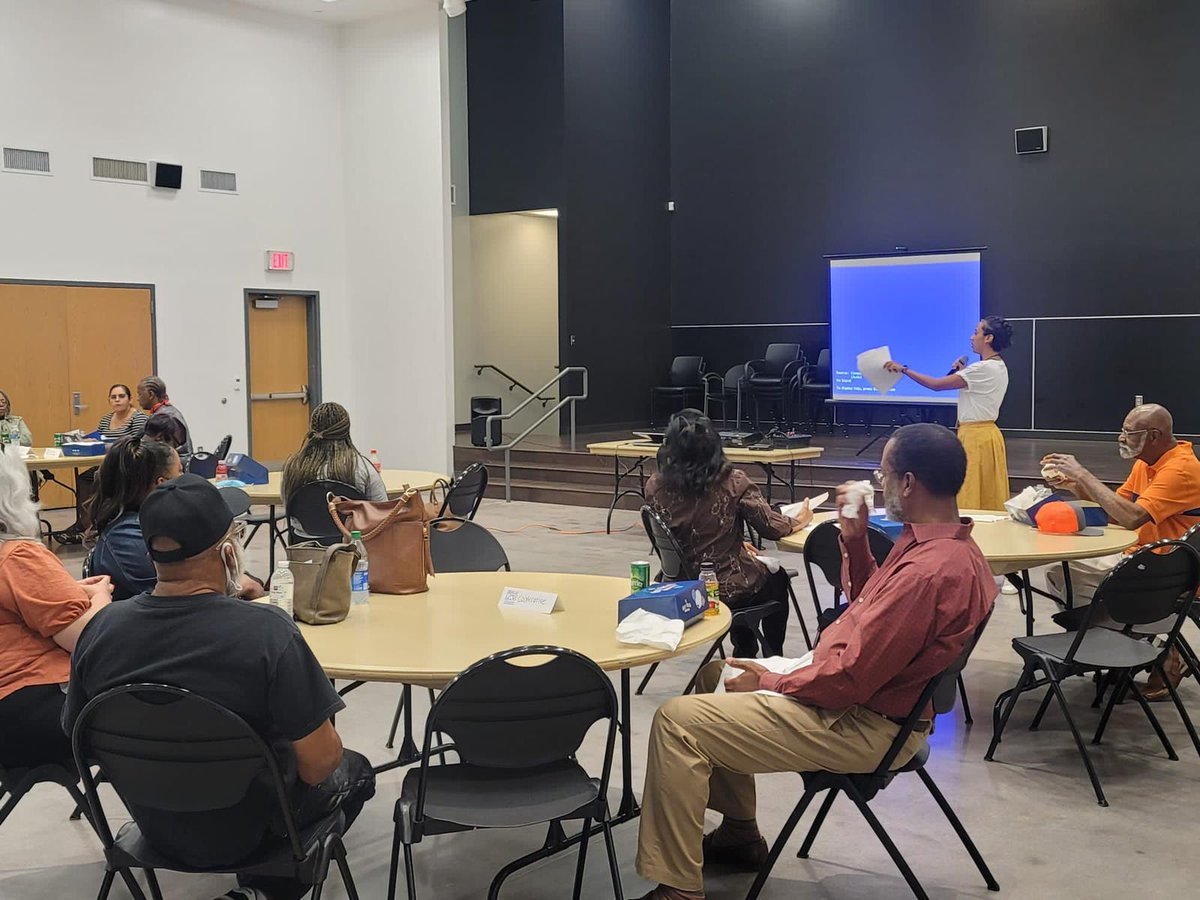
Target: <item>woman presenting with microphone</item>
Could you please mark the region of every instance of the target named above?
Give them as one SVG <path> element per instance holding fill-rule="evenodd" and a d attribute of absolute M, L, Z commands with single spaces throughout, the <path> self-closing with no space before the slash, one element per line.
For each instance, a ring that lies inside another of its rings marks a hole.
<path fill-rule="evenodd" d="M 968 366 L 966 356 L 956 360 L 949 373 L 940 377 L 919 373 L 896 361 L 885 362 L 885 369 L 905 375 L 923 387 L 935 391 L 958 390 L 958 436 L 967 454 L 967 477 L 957 497 L 959 508 L 1000 510 L 1010 497 L 1004 438 L 995 423 L 1008 386 L 1009 376 L 1001 353 L 1011 345 L 1012 327 L 1003 317 L 987 316 L 980 321 L 970 340 L 972 351 L 980 356 L 980 360 Z"/>

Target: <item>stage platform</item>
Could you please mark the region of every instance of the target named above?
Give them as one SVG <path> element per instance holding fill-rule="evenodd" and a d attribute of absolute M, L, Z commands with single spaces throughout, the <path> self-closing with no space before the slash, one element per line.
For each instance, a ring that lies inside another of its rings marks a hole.
<path fill-rule="evenodd" d="M 513 499 L 607 508 L 612 498 L 614 460 L 589 455 L 586 450 L 587 443 L 632 438 L 632 429 L 582 432 L 577 435 L 577 451 L 571 452 L 569 436 L 530 437 L 513 451 Z M 1041 483 L 1040 459 L 1049 452 L 1072 453 L 1102 480 L 1114 487 L 1124 481 L 1131 464 L 1119 456 L 1115 440 L 1091 441 L 1011 437 L 1006 440 L 1011 489 L 1015 492 L 1030 484 Z M 871 434 L 829 435 L 827 431 L 815 435 L 812 444 L 826 449 L 820 459 L 797 465 L 797 498 L 821 492 L 846 480 L 870 478 L 873 470 L 878 467 L 885 440 L 881 439 L 860 456 L 857 452 L 871 440 Z M 457 471 L 476 461 L 487 464 L 489 471 L 488 497 L 504 498 L 503 453 L 471 446 L 469 434 L 457 434 L 453 460 Z M 621 508 L 637 508 L 641 501 L 634 496 L 622 500 Z M 761 484 L 761 472 L 747 470 Z M 652 461 L 646 464 L 647 474 L 655 470 Z"/>

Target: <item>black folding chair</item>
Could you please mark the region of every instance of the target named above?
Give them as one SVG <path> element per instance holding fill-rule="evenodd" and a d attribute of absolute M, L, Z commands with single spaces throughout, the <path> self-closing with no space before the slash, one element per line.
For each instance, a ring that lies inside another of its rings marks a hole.
<path fill-rule="evenodd" d="M 454 479 L 447 491 L 439 512 L 439 517 L 450 516 L 462 519 L 472 520 L 477 512 L 485 493 L 488 482 L 488 469 L 481 463 L 473 463 Z"/>
<path fill-rule="evenodd" d="M 845 591 L 841 582 L 842 556 L 840 541 L 840 530 L 836 521 L 831 519 L 814 527 L 804 542 L 803 557 L 811 594 L 817 615 L 819 632 L 838 618 L 847 608 L 847 604 L 839 601 Z M 867 534 L 869 549 L 878 566 L 883 566 L 895 542 L 880 528 L 870 524 Z M 833 589 L 833 606 L 829 609 L 822 609 L 813 572 L 814 568 L 818 569 Z M 973 719 L 963 677 L 959 672 L 956 677 L 962 703 L 965 724 L 973 724 Z"/>
<path fill-rule="evenodd" d="M 315 541 L 327 546 L 342 542 L 345 538 L 334 522 L 329 512 L 328 494 L 356 500 L 365 499 L 361 491 L 351 485 L 331 480 L 322 480 L 302 485 L 287 500 L 286 511 L 289 521 L 289 542 Z"/>
<path fill-rule="evenodd" d="M 430 550 L 434 571 L 441 573 L 496 571 L 501 570 L 512 571 L 505 551 L 496 538 L 484 527 L 466 519 L 443 517 L 430 522 Z M 402 685 L 402 692 L 396 708 L 386 744 L 387 749 L 393 749 L 395 737 L 403 711 L 411 706 L 411 685 Z M 436 695 L 434 688 L 428 688 L 431 705 Z"/>
<path fill-rule="evenodd" d="M 1161 676 L 1199 754 L 1200 739 L 1177 693 L 1163 672 L 1163 664 L 1192 609 L 1200 577 L 1200 552 L 1184 541 L 1162 541 L 1142 548 L 1119 562 L 1100 584 L 1089 607 L 1086 620 L 1078 631 L 1013 638 L 1013 647 L 1025 663 L 1015 687 L 998 695 L 993 712 L 994 735 L 984 759 L 991 760 L 1020 693 L 1048 685 L 1047 690 L 1029 728 L 1038 729 L 1052 698 L 1058 700 L 1101 806 L 1108 806 L 1099 778 L 1059 685 L 1067 676 L 1107 672 L 1115 685 L 1091 743 L 1099 743 L 1118 697 L 1130 692 L 1141 707 L 1171 760 L 1179 758 L 1131 674 L 1150 667 Z M 1174 618 L 1163 645 L 1156 646 L 1137 633 L 1137 627 L 1169 618 Z M 1092 624 L 1102 611 L 1122 630 Z"/>
<path fill-rule="evenodd" d="M 549 822 L 548 846 L 580 841 L 573 895 L 580 898 L 587 849 L 595 821 L 603 832 L 615 897 L 623 898 L 606 797 L 619 715 L 617 698 L 609 678 L 594 662 L 571 650 L 549 646 L 530 646 L 507 650 L 473 664 L 445 687 L 427 718 L 421 767 L 407 773 L 395 808 L 388 899 L 395 898 L 399 853 L 403 850 L 408 900 L 417 900 L 412 847 L 428 835 L 487 828 L 512 828 Z M 575 756 L 591 726 L 607 719 L 604 757 L 599 778 L 591 777 Z M 435 733 L 448 734 L 460 762 L 433 767 L 429 765 Z M 493 879 L 486 897 L 495 900 L 507 875 L 547 854 L 545 847 L 505 866 Z M 582 819 L 580 835 L 563 841 L 561 822 Z M 540 664 L 528 664 L 536 657 L 549 657 Z"/>
<path fill-rule="evenodd" d="M 657 580 L 671 582 L 697 579 L 698 575 L 687 560 L 686 555 L 666 523 L 650 506 L 643 506 L 641 512 L 644 529 L 651 542 L 653 553 L 659 557 L 661 572 Z M 752 629 L 765 647 L 765 640 L 761 630 L 761 621 L 767 615 L 778 610 L 778 605 L 772 602 L 737 608 L 729 607 L 731 615 L 731 630 L 734 625 L 744 625 Z M 718 652 L 722 659 L 727 658 L 723 646 L 726 635 L 722 635 L 711 646 L 685 687 L 683 694 L 691 693 L 701 670 Z M 658 662 L 652 664 L 642 679 L 635 693 L 641 695 L 658 667 Z"/>
<path fill-rule="evenodd" d="M 662 398 L 675 401 L 677 410 L 700 404 L 705 392 L 704 380 L 705 364 L 703 356 L 678 356 L 673 358 L 668 375 L 669 384 L 650 388 L 649 422 L 653 425 L 658 402 Z"/>
<path fill-rule="evenodd" d="M 0 825 L 5 821 L 25 795 L 35 786 L 49 783 L 61 785 L 76 803 L 76 810 L 70 818 L 76 819 L 80 813 L 87 814 L 87 803 L 78 786 L 80 779 L 73 765 L 69 766 L 53 763 L 44 763 L 37 766 L 0 768 Z"/>
<path fill-rule="evenodd" d="M 297 827 L 276 756 L 254 729 L 232 711 L 189 691 L 159 684 L 132 684 L 115 687 L 93 698 L 78 715 L 72 734 L 73 749 L 93 820 L 104 847 L 106 869 L 97 900 L 107 899 L 115 877 L 119 873 L 135 900 L 146 899 L 132 872 L 136 867 L 144 870 L 153 900 L 163 900 L 154 869 L 194 873 L 225 873 L 294 879 L 313 887 L 311 900 L 320 900 L 331 860 L 336 862 L 350 900 L 358 898 L 343 844 L 344 818 L 340 810 L 301 830 Z M 259 849 L 235 865 L 204 867 L 184 863 L 156 849 L 134 820 L 127 823 L 113 837 L 88 766 L 97 764 L 130 809 L 152 810 L 166 814 L 206 813 L 232 809 L 251 793 L 269 800 L 286 836 L 266 839 Z"/>
<path fill-rule="evenodd" d="M 800 773 L 805 791 L 771 848 L 769 854 L 745 900 L 757 898 L 786 843 L 815 796 L 822 791 L 828 792 L 798 853 L 799 858 L 807 858 L 817 835 L 838 793 L 843 793 L 853 801 L 895 863 L 915 897 L 927 900 L 927 894 L 885 829 L 869 807 L 870 801 L 900 773 L 915 772 L 933 797 L 975 863 L 989 890 L 998 891 L 999 886 L 963 825 L 925 767 L 930 754 L 929 744 L 925 742 L 912 758 L 897 768 L 892 768 L 900 752 L 931 703 L 935 714 L 948 713 L 955 704 L 955 678 L 961 672 L 990 619 L 989 613 L 953 664 L 929 681 L 879 764 L 872 772 L 844 774 L 820 771 Z M 904 811 L 911 819 L 911 810 Z"/>

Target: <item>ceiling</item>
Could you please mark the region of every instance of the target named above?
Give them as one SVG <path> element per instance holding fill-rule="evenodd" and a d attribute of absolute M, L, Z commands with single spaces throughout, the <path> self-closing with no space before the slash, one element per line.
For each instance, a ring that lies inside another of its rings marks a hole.
<path fill-rule="evenodd" d="M 337 0 L 331 3 L 320 0 L 236 0 L 241 3 L 247 5 L 329 23 L 343 23 L 365 20 L 389 13 L 434 5 L 438 0 Z"/>

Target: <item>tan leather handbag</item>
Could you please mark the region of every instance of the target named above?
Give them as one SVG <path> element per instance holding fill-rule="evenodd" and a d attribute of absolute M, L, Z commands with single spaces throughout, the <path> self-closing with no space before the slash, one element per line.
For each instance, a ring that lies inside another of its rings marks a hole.
<path fill-rule="evenodd" d="M 359 558 L 359 553 L 352 543 L 345 543 L 326 546 L 314 541 L 287 546 L 287 554 L 295 581 L 293 607 L 295 617 L 306 624 L 315 625 L 333 624 L 343 621 L 348 615 L 351 603 L 351 579 Z"/>
<path fill-rule="evenodd" d="M 377 502 L 329 496 L 330 515 L 348 542 L 352 531 L 359 531 L 368 555 L 370 588 L 374 592 L 393 594 L 411 594 L 428 591 L 427 576 L 434 573 L 429 544 L 428 512 L 420 493 L 414 489 L 409 489 L 395 501 Z"/>
<path fill-rule="evenodd" d="M 429 520 L 437 518 L 441 513 L 442 506 L 444 505 L 445 498 L 451 487 L 450 482 L 443 478 L 437 478 L 431 487 L 426 505 L 426 515 Z M 440 490 L 441 496 L 437 496 Z"/>

